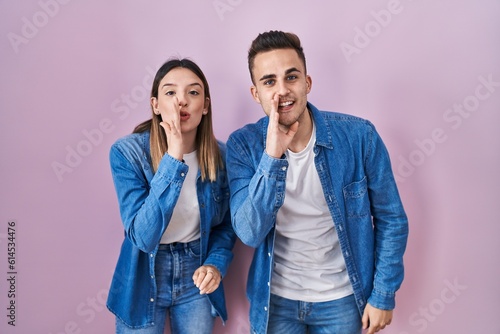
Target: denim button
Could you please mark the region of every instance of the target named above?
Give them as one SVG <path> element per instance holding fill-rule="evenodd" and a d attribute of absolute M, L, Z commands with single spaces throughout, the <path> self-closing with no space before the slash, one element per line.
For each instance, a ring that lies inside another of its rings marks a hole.
<path fill-rule="evenodd" d="M 155 255 L 152 253 L 151 252 L 150 257 L 153 257 Z"/>
<path fill-rule="evenodd" d="M 181 173 L 181 176 L 184 177 L 185 175 L 185 173 Z"/>
<path fill-rule="evenodd" d="M 287 167 L 285 166 L 284 165 L 281 169 L 284 171 L 286 171 Z"/>
<path fill-rule="evenodd" d="M 152 298 L 151 297 L 150 302 L 154 302 L 154 298 Z"/>
<path fill-rule="evenodd" d="M 268 308 L 265 306 L 264 309 L 266 312 Z"/>
<path fill-rule="evenodd" d="M 271 253 L 269 251 L 268 253 L 268 257 L 271 257 Z"/>

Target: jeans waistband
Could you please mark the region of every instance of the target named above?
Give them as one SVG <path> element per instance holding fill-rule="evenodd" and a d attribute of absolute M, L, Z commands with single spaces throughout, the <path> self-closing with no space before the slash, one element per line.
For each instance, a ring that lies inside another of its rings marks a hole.
<path fill-rule="evenodd" d="M 197 239 L 186 243 L 178 242 L 171 243 L 167 244 L 160 244 L 158 250 L 159 251 L 168 251 L 173 252 L 185 250 L 193 248 L 199 248 L 200 246 L 200 239 Z"/>

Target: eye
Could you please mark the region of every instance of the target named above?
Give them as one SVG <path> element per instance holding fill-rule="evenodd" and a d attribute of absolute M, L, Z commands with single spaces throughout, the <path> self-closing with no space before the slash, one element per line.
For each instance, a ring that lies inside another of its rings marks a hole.
<path fill-rule="evenodd" d="M 189 92 L 189 94 L 197 96 L 197 95 L 201 95 L 200 94 L 198 91 L 194 90 L 193 90 Z"/>
<path fill-rule="evenodd" d="M 276 82 L 275 81 L 274 79 L 270 79 L 265 81 L 264 80 L 263 85 L 268 86 L 272 85 Z"/>
<path fill-rule="evenodd" d="M 287 80 L 290 81 L 297 79 L 297 76 L 295 75 L 289 75 L 288 77 L 287 75 Z"/>
<path fill-rule="evenodd" d="M 165 95 L 170 96 L 176 95 L 175 94 L 175 92 L 170 90 L 171 91 L 167 91 L 166 90 Z"/>

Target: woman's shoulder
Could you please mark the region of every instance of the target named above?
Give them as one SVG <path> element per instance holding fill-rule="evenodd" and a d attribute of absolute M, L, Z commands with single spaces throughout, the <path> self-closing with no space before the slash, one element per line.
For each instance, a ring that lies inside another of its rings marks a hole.
<path fill-rule="evenodd" d="M 114 145 L 118 145 L 118 146 L 122 145 L 126 145 L 129 143 L 141 143 L 145 141 L 149 142 L 149 131 L 144 131 L 146 132 L 130 133 L 118 138 L 113 144 Z"/>
<path fill-rule="evenodd" d="M 124 151 L 133 152 L 149 152 L 149 130 L 144 132 L 134 133 L 128 134 L 119 138 L 113 143 L 111 147 L 111 151 L 116 150 L 124 152 Z"/>

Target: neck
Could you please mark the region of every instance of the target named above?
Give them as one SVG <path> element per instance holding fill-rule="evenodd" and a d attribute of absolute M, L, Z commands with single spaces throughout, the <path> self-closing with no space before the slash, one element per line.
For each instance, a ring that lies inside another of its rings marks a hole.
<path fill-rule="evenodd" d="M 311 113 L 309 111 L 306 106 L 306 110 L 302 114 L 298 121 L 299 125 L 297 132 L 294 137 L 292 141 L 288 147 L 292 152 L 299 152 L 303 150 L 307 145 L 311 137 L 312 133 L 313 126 Z"/>
<path fill-rule="evenodd" d="M 183 139 L 182 148 L 183 154 L 191 153 L 192 152 L 196 150 L 196 131 L 192 131 L 194 132 L 184 133 L 182 135 Z"/>

